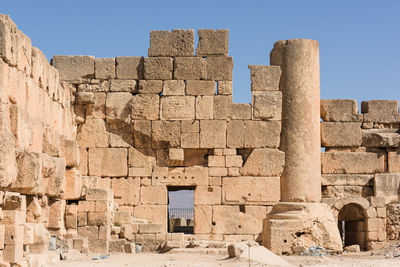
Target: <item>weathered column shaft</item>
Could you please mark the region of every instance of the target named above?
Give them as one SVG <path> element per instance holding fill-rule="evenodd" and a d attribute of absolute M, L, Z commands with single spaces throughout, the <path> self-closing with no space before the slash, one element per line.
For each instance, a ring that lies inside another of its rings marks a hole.
<path fill-rule="evenodd" d="M 281 202 L 320 202 L 321 196 L 321 170 L 320 159 L 321 155 L 320 134 L 320 82 L 319 59 L 319 44 L 316 40 L 296 39 L 276 42 L 271 53 L 271 65 L 277 65 L 281 66 L 282 72 L 280 87 L 283 96 L 282 105 L 282 119 L 281 150 L 285 152 L 285 159 L 286 161 L 281 180 Z"/>

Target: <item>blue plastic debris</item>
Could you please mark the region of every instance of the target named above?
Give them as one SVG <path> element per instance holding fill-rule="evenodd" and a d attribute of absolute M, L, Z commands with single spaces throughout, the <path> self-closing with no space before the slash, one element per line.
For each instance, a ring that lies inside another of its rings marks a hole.
<path fill-rule="evenodd" d="M 102 256 L 92 258 L 92 260 L 97 260 L 106 259 L 110 256 L 108 255 L 100 255 Z"/>
<path fill-rule="evenodd" d="M 301 253 L 301 255 L 308 255 L 321 257 L 329 255 L 324 247 L 318 246 L 310 246 L 309 249 Z"/>

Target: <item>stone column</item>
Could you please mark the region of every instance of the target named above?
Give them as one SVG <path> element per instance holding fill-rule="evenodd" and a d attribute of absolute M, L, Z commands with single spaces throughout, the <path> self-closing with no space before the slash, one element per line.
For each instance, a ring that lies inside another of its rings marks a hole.
<path fill-rule="evenodd" d="M 287 40 L 276 42 L 271 53 L 270 65 L 279 65 L 282 70 L 282 74 L 280 84 L 280 89 L 282 92 L 282 122 L 281 145 L 280 149 L 285 152 L 285 165 L 281 180 L 281 202 L 320 202 L 321 198 L 321 162 L 320 157 L 321 153 L 320 132 L 320 82 L 319 59 L 319 44 L 316 40 L 296 39 L 292 40 Z"/>

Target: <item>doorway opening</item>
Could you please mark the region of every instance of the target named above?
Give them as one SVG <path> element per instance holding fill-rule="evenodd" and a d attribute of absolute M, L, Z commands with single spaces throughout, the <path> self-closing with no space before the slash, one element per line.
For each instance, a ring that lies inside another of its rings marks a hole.
<path fill-rule="evenodd" d="M 348 246 L 358 244 L 361 250 L 366 250 L 366 223 L 365 218 L 366 218 L 364 209 L 360 206 L 354 203 L 350 203 L 342 207 L 339 212 L 338 217 L 338 226 L 339 230 L 342 240 L 343 246 Z"/>
<path fill-rule="evenodd" d="M 194 193 L 195 187 L 191 186 L 168 186 L 168 233 L 175 233 L 194 234 Z"/>

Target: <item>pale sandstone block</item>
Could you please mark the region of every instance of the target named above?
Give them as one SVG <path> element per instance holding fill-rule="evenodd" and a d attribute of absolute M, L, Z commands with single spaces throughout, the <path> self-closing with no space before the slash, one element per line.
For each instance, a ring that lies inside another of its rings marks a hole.
<path fill-rule="evenodd" d="M 59 55 L 61 56 L 54 56 L 51 62 L 54 67 L 58 69 L 60 76 L 60 80 L 63 80 L 73 82 L 79 81 L 82 79 L 87 79 L 94 78 L 95 74 L 94 65 L 95 60 L 93 56 L 65 56 Z"/>
<path fill-rule="evenodd" d="M 217 87 L 217 91 L 218 95 L 232 95 L 232 81 L 218 81 Z"/>
<path fill-rule="evenodd" d="M 95 78 L 98 79 L 112 79 L 116 77 L 115 62 L 115 58 L 96 58 L 95 61 Z"/>
<path fill-rule="evenodd" d="M 174 79 L 183 80 L 201 80 L 206 78 L 206 60 L 201 57 L 175 57 L 174 62 Z"/>
<path fill-rule="evenodd" d="M 367 123 L 369 122 L 378 123 L 400 123 L 399 105 L 397 100 L 371 100 L 369 101 L 363 101 L 361 104 L 361 112 L 365 114 L 363 114 L 363 121 Z"/>
<path fill-rule="evenodd" d="M 399 201 L 399 198 L 398 191 L 400 187 L 400 174 L 396 174 L 392 173 L 393 174 L 386 173 L 382 174 L 376 173 L 374 179 L 374 196 L 379 197 L 384 197 L 385 199 L 385 203 L 395 202 Z"/>
<path fill-rule="evenodd" d="M 89 239 L 89 240 L 93 240 L 98 239 L 98 227 L 96 226 L 85 226 L 83 227 L 78 227 L 78 236 L 83 237 L 85 237 Z"/>
<path fill-rule="evenodd" d="M 18 167 L 18 175 L 16 180 L 11 184 L 11 188 L 16 189 L 21 193 L 30 194 L 35 194 L 39 193 L 43 194 L 42 185 L 41 160 L 39 156 L 35 153 L 31 153 L 25 150 L 19 152 L 16 156 Z"/>
<path fill-rule="evenodd" d="M 221 187 L 219 186 L 197 186 L 194 193 L 194 205 L 217 205 L 221 204 Z"/>
<path fill-rule="evenodd" d="M 280 140 L 281 123 L 278 121 L 244 121 L 244 128 L 242 128 L 243 134 L 244 147 L 248 148 L 267 147 L 272 148 L 276 148 L 279 146 Z"/>
<path fill-rule="evenodd" d="M 209 170 L 209 175 L 212 176 L 219 176 L 219 177 L 223 176 L 227 176 L 227 168 L 223 167 L 210 167 Z"/>
<path fill-rule="evenodd" d="M 232 96 L 223 96 L 217 95 L 219 96 L 214 96 L 213 107 L 213 119 L 228 119 L 231 117 L 232 109 Z"/>
<path fill-rule="evenodd" d="M 69 167 L 76 167 L 79 165 L 80 159 L 80 153 L 79 146 L 76 140 L 71 140 L 64 138 L 62 138 L 61 145 L 60 154 L 61 152 L 60 156 L 66 159 L 66 166 Z"/>
<path fill-rule="evenodd" d="M 19 244 L 23 244 L 24 242 L 24 226 L 22 225 L 5 225 L 4 238 L 4 243 L 5 245 L 14 244 L 12 245 Z"/>
<path fill-rule="evenodd" d="M 213 206 L 213 217 L 212 221 L 216 224 L 213 227 L 212 232 L 216 234 L 260 234 L 262 231 L 262 222 L 266 215 L 266 207 L 262 206 L 244 206 L 244 212 L 241 212 L 239 206 L 230 206 L 222 205 L 220 206 Z"/>
<path fill-rule="evenodd" d="M 397 130 L 385 129 L 373 129 L 363 130 L 365 129 L 365 125 L 363 123 L 362 130 L 362 142 L 361 146 L 364 147 L 381 147 L 379 148 L 388 147 L 398 147 L 400 143 L 400 134 L 396 132 L 398 131 Z"/>
<path fill-rule="evenodd" d="M 3 254 L 3 260 L 10 263 L 17 263 L 22 261 L 24 257 L 23 254 L 23 244 L 13 244 L 15 245 L 10 244 L 5 246 Z"/>
<path fill-rule="evenodd" d="M 112 93 L 108 93 L 107 95 L 106 102 L 106 118 L 109 123 L 118 122 L 120 121 L 123 122 L 129 123 L 131 118 L 131 114 L 130 103 L 133 97 L 131 93 L 125 92 L 116 92 Z"/>
<path fill-rule="evenodd" d="M 242 156 L 238 155 L 227 155 L 226 158 L 226 167 L 242 167 L 243 161 Z"/>
<path fill-rule="evenodd" d="M 198 120 L 190 121 L 186 120 L 181 122 L 181 129 L 182 133 L 199 133 L 199 122 Z"/>
<path fill-rule="evenodd" d="M 226 146 L 226 129 L 227 125 L 226 121 L 218 120 L 212 121 L 214 120 L 204 120 L 200 121 L 200 147 L 203 148 L 225 148 Z"/>
<path fill-rule="evenodd" d="M 112 176 L 110 177 L 119 176 L 127 176 L 127 149 L 123 148 L 89 148 L 89 175 L 98 176 Z"/>
<path fill-rule="evenodd" d="M 92 239 L 94 240 L 89 239 L 88 242 L 88 250 L 93 253 L 104 254 L 108 254 L 109 252 L 109 241 L 105 240 L 101 240 L 97 239 L 98 240 Z"/>
<path fill-rule="evenodd" d="M 153 155 L 152 150 L 145 149 L 143 150 L 139 150 L 131 147 L 128 151 L 129 155 L 128 165 L 131 167 L 151 167 L 156 165 L 156 160 L 155 155 Z"/>
<path fill-rule="evenodd" d="M 211 57 L 207 57 L 207 80 L 222 81 L 220 80 L 227 81 L 231 81 L 232 79 L 233 60 L 232 57 L 218 56 L 209 56 Z"/>
<path fill-rule="evenodd" d="M 100 226 L 99 229 L 99 239 L 102 240 L 109 240 L 110 238 L 111 232 L 111 228 L 108 226 Z"/>
<path fill-rule="evenodd" d="M 90 189 L 87 189 L 86 192 L 86 200 L 89 201 L 95 201 L 100 200 L 113 201 L 113 196 L 114 194 L 112 189 L 108 188 L 94 188 Z M 78 212 L 79 210 L 79 205 L 78 207 Z"/>
<path fill-rule="evenodd" d="M 15 139 L 12 133 L 1 131 L 0 134 L 0 159 L 1 157 L 0 164 L 0 187 L 8 187 L 11 183 L 17 179 L 18 172 L 17 163 L 15 155 Z"/>
<path fill-rule="evenodd" d="M 321 99 L 320 103 L 320 107 L 321 117 L 325 122 L 358 122 L 363 120 L 363 114 L 358 114 L 358 106 L 356 100 L 346 99 Z"/>
<path fill-rule="evenodd" d="M 211 81 L 195 80 L 187 80 L 186 83 L 186 94 L 189 95 L 199 96 L 201 95 L 212 96 L 216 94 L 216 87 L 215 82 Z"/>
<path fill-rule="evenodd" d="M 152 124 L 152 144 L 154 148 L 161 148 L 178 147 L 180 146 L 180 142 L 181 126 L 180 121 L 154 121 Z"/>
<path fill-rule="evenodd" d="M 3 224 L 22 225 L 26 223 L 26 218 L 25 211 L 15 210 L 3 210 L 2 213 L 3 213 L 3 217 L 2 224 Z"/>
<path fill-rule="evenodd" d="M 385 172 L 385 159 L 384 155 L 380 153 L 366 152 L 322 152 L 321 159 L 322 173 L 326 174 L 329 173 L 338 173 L 336 174 L 345 173 L 350 174 L 355 173 L 364 174 Z"/>
<path fill-rule="evenodd" d="M 227 147 L 234 148 L 243 148 L 244 146 L 245 129 L 244 122 L 243 120 L 232 120 L 227 123 L 227 132 L 226 136 L 227 140 Z M 250 115 L 251 117 L 251 113 L 250 111 Z"/>
<path fill-rule="evenodd" d="M 65 177 L 66 183 L 66 185 L 64 197 L 66 200 L 79 199 L 81 195 L 82 179 L 82 177 L 80 171 L 75 169 L 68 169 L 67 168 Z"/>
<path fill-rule="evenodd" d="M 199 56 L 220 55 L 224 55 L 224 56 L 228 55 L 229 37 L 229 31 L 226 29 L 219 29 L 215 30 L 211 29 L 199 29 L 198 32 L 199 40 L 198 45 L 196 49 L 196 55 Z"/>
<path fill-rule="evenodd" d="M 400 152 L 388 152 L 388 172 L 393 173 L 400 173 Z"/>
<path fill-rule="evenodd" d="M 128 170 L 128 175 L 134 177 L 142 177 L 151 176 L 152 174 L 152 168 L 150 167 L 130 167 Z"/>
<path fill-rule="evenodd" d="M 136 120 L 135 119 L 133 128 L 134 132 L 134 144 L 136 148 L 151 148 L 151 143 L 152 145 L 151 138 L 151 121 L 141 120 Z"/>
<path fill-rule="evenodd" d="M 383 230 L 381 229 L 386 229 L 386 220 L 382 218 L 369 218 L 365 221 L 367 221 L 366 229 L 367 229 L 372 232 L 374 231 L 378 232 Z"/>
<path fill-rule="evenodd" d="M 325 174 L 323 175 L 322 176 L 321 185 L 324 186 L 373 186 L 374 175 L 351 174 Z"/>
<path fill-rule="evenodd" d="M 182 80 L 166 80 L 165 82 L 164 80 L 163 91 L 163 95 L 167 96 L 176 95 L 185 95 L 185 82 Z"/>
<path fill-rule="evenodd" d="M 168 151 L 168 156 L 169 160 L 176 163 L 176 166 L 181 166 L 183 165 L 184 157 L 184 150 L 180 148 L 169 148 Z"/>
<path fill-rule="evenodd" d="M 159 80 L 140 80 L 138 84 L 138 92 L 141 94 L 159 94 L 161 93 L 163 89 L 162 90 L 163 85 L 163 81 Z"/>
<path fill-rule="evenodd" d="M 195 119 L 195 97 L 191 96 L 171 96 L 167 97 L 162 97 L 160 105 L 161 113 L 161 119 L 166 120 L 191 120 Z"/>
<path fill-rule="evenodd" d="M 362 139 L 361 126 L 361 122 L 349 122 L 345 123 L 335 122 L 321 122 L 321 145 L 325 147 L 357 147 L 361 146 Z"/>
<path fill-rule="evenodd" d="M 141 186 L 140 189 L 140 200 L 141 204 L 150 204 L 167 205 L 168 203 L 167 189 L 166 186 Z"/>
<path fill-rule="evenodd" d="M 110 84 L 110 91 L 113 92 L 127 92 L 134 93 L 138 91 L 137 87 L 137 83 L 136 80 L 127 80 L 115 79 L 111 79 Z M 139 83 L 140 85 L 140 80 Z"/>
<path fill-rule="evenodd" d="M 238 167 L 231 167 L 229 168 L 228 169 L 228 176 L 235 177 L 240 176 L 240 168 Z"/>
<path fill-rule="evenodd" d="M 202 205 L 195 205 L 194 208 L 194 233 L 197 234 L 206 234 L 211 233 L 212 223 L 212 206 Z"/>
<path fill-rule="evenodd" d="M 132 119 L 139 120 L 155 120 L 159 119 L 159 95 L 153 94 L 140 94 L 132 96 L 132 102 L 131 100 Z"/>
<path fill-rule="evenodd" d="M 213 119 L 214 107 L 214 97 L 210 96 L 197 96 L 196 99 L 196 119 Z"/>
<path fill-rule="evenodd" d="M 41 154 L 42 158 L 42 174 L 44 179 L 42 181 L 42 185 L 45 190 L 47 196 L 59 198 L 63 197 L 65 190 L 65 178 L 66 164 L 64 158 L 59 158 L 44 156 L 47 154 Z"/>
<path fill-rule="evenodd" d="M 222 155 L 229 156 L 233 156 L 237 154 L 237 153 L 236 149 L 228 148 L 224 149 L 222 149 Z"/>
<path fill-rule="evenodd" d="M 147 57 L 149 58 L 144 58 L 144 79 L 147 80 L 171 80 L 172 78 L 173 66 L 173 59 L 168 57 Z"/>
<path fill-rule="evenodd" d="M 128 57 L 116 57 L 116 77 L 119 79 L 126 79 L 139 80 L 143 79 L 143 57 L 134 57 L 130 56 Z"/>
<path fill-rule="evenodd" d="M 64 227 L 64 219 L 65 207 L 66 203 L 65 200 L 54 200 L 56 201 L 49 202 L 49 215 L 48 228 L 51 228 L 60 229 Z"/>
<path fill-rule="evenodd" d="M 104 120 L 91 116 L 87 117 L 85 123 L 78 128 L 77 138 L 80 148 L 93 147 L 108 147 L 108 135 L 106 131 Z"/>
<path fill-rule="evenodd" d="M 279 66 L 273 66 L 253 65 L 249 65 L 248 68 L 250 69 L 251 77 L 251 91 L 264 91 L 275 90 L 273 91 L 279 90 L 279 84 L 282 71 Z"/>
<path fill-rule="evenodd" d="M 152 178 L 152 185 L 157 185 L 180 186 L 191 186 L 204 185 L 208 185 L 208 179 L 209 177 L 208 168 L 200 167 L 195 167 L 179 168 L 175 168 L 170 170 L 166 167 L 155 167 L 153 171 Z"/>
<path fill-rule="evenodd" d="M 77 229 L 78 226 L 77 215 L 65 215 L 65 228 L 70 229 Z"/>
<path fill-rule="evenodd" d="M 79 152 L 80 156 L 79 166 L 78 168 L 83 176 L 88 174 L 88 153 L 86 149 L 87 148 L 80 148 Z"/>
<path fill-rule="evenodd" d="M 123 148 L 129 148 L 130 144 L 125 141 L 122 136 L 113 133 L 109 133 L 109 141 L 110 147 Z"/>
<path fill-rule="evenodd" d="M 220 186 L 222 185 L 222 181 L 221 177 L 209 177 L 209 185 L 212 186 Z"/>
<path fill-rule="evenodd" d="M 199 133 L 182 133 L 181 136 L 181 147 L 184 148 L 199 148 Z"/>
<path fill-rule="evenodd" d="M 75 95 L 75 104 L 93 104 L 94 100 L 94 93 L 92 92 L 77 92 Z"/>
<path fill-rule="evenodd" d="M 225 156 L 209 156 L 208 159 L 208 166 L 211 167 L 225 167 Z"/>
<path fill-rule="evenodd" d="M 88 214 L 88 225 L 91 226 L 109 226 L 111 223 L 111 214 L 106 214 L 103 212 L 99 212 L 89 211 Z"/>
<path fill-rule="evenodd" d="M 257 119 L 268 120 L 281 120 L 282 106 L 282 92 L 278 91 L 252 91 L 253 99 L 253 118 Z"/>
<path fill-rule="evenodd" d="M 162 56 L 194 56 L 194 31 L 191 29 L 187 30 L 177 29 L 173 29 L 172 32 L 168 31 L 150 31 L 150 47 L 147 54 L 151 57 Z"/>
<path fill-rule="evenodd" d="M 250 154 L 243 167 L 240 171 L 241 175 L 246 176 L 281 176 L 285 162 L 285 153 L 279 150 L 275 149 L 254 149 L 252 153 Z"/>
<path fill-rule="evenodd" d="M 134 207 L 134 211 L 133 213 L 135 218 L 139 218 L 148 220 L 151 223 L 163 224 L 163 231 L 166 232 L 167 230 L 167 205 L 139 205 L 141 206 L 136 206 Z"/>

